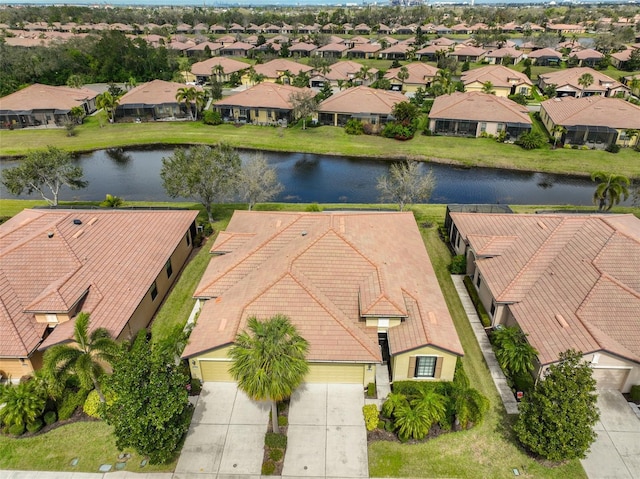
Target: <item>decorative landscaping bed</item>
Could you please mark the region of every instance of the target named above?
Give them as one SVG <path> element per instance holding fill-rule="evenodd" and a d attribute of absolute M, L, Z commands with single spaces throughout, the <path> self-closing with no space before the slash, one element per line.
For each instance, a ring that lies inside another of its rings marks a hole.
<path fill-rule="evenodd" d="M 281 476 L 283 467 L 287 444 L 288 415 L 289 409 L 289 400 L 277 403 L 278 415 L 278 425 L 281 433 L 274 433 L 270 419 L 268 430 L 265 436 L 265 441 L 262 471 L 262 475 L 274 475 Z"/>

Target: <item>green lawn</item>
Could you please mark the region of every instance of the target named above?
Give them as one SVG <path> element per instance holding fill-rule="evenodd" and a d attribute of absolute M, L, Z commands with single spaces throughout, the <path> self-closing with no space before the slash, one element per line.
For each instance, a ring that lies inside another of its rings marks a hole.
<path fill-rule="evenodd" d="M 63 129 L 44 130 L 0 131 L 0 156 L 12 156 L 26 154 L 31 150 L 52 145 L 72 151 L 87 151 L 102 148 L 157 144 L 212 144 L 223 140 L 235 147 L 275 151 L 299 152 L 362 157 L 428 160 L 467 166 L 504 168 L 552 173 L 588 175 L 595 171 L 607 171 L 632 177 L 640 177 L 640 153 L 625 147 L 617 154 L 596 150 L 551 149 L 547 146 L 538 150 L 526 151 L 515 145 L 498 143 L 491 139 L 417 135 L 413 140 L 403 142 L 376 136 L 353 136 L 345 134 L 342 128 L 328 126 L 308 129 L 250 126 L 236 127 L 232 125 L 208 126 L 198 122 L 162 122 L 114 124 L 100 128 L 96 119 L 92 118 L 84 125 L 79 127 L 77 137 L 67 137 Z"/>

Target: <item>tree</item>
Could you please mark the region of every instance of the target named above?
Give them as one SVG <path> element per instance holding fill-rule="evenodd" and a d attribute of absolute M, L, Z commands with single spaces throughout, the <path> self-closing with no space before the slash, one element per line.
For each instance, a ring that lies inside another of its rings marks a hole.
<path fill-rule="evenodd" d="M 73 88 L 80 89 L 83 85 L 83 81 L 81 76 L 76 74 L 73 74 L 68 77 L 66 84 L 68 87 Z"/>
<path fill-rule="evenodd" d="M 82 124 L 83 118 L 84 118 L 86 114 L 84 108 L 81 106 L 75 106 L 70 109 L 69 115 L 71 118 L 74 124 Z"/>
<path fill-rule="evenodd" d="M 409 161 L 405 163 L 393 163 L 390 168 L 389 174 L 378 178 L 377 188 L 381 196 L 381 201 L 391 201 L 398 204 L 400 211 L 404 210 L 405 206 L 412 204 L 418 201 L 426 202 L 430 197 L 435 187 L 436 181 L 432 171 L 425 175 L 420 172 L 420 164 L 415 161 Z"/>
<path fill-rule="evenodd" d="M 198 115 L 198 111 L 203 105 L 205 100 L 205 96 L 204 92 L 193 87 L 182 87 L 177 90 L 176 99 L 179 103 L 184 103 L 189 113 L 189 117 L 193 120 L 197 120 Z M 192 103 L 195 107 L 195 116 L 192 107 Z"/>
<path fill-rule="evenodd" d="M 456 418 L 462 428 L 466 429 L 470 423 L 476 424 L 480 422 L 488 409 L 490 404 L 488 399 L 475 389 L 468 386 L 468 384 L 456 384 L 454 383 L 451 394 L 452 408 L 455 412 Z"/>
<path fill-rule="evenodd" d="M 534 362 L 538 353 L 535 348 L 529 344 L 524 333 L 518 327 L 507 327 L 495 330 L 492 334 L 492 339 L 496 348 L 496 357 L 502 368 L 512 377 L 519 374 L 531 372 L 534 368 Z"/>
<path fill-rule="evenodd" d="M 406 66 L 402 66 L 398 72 L 396 76 L 401 82 L 404 86 L 404 82 L 409 78 L 409 74 L 408 70 Z"/>
<path fill-rule="evenodd" d="M 413 103 L 409 101 L 403 101 L 395 104 L 392 110 L 392 114 L 396 121 L 406 126 L 409 125 L 417 118 L 420 113 L 418 106 Z"/>
<path fill-rule="evenodd" d="M 552 461 L 561 461 L 586 457 L 586 453 L 597 435 L 592 429 L 599 417 L 596 405 L 597 396 L 595 392 L 596 381 L 592 378 L 592 370 L 587 362 L 583 361 L 581 353 L 570 350 L 560 354 L 559 362 L 550 366 L 543 380 L 539 381 L 530 395 L 525 396 L 520 404 L 520 413 L 514 430 L 519 441 L 532 452 Z"/>
<path fill-rule="evenodd" d="M 108 194 L 106 194 L 105 200 L 103 200 L 100 204 L 100 206 L 105 207 L 112 208 L 116 208 L 122 205 L 124 201 L 123 200 L 122 198 L 114 195 Z"/>
<path fill-rule="evenodd" d="M 277 196 L 285 188 L 278 180 L 275 169 L 270 167 L 262 154 L 256 154 L 243 165 L 240 172 L 238 183 L 238 188 L 241 198 L 248 203 L 248 210 L 252 210 L 256 203 L 268 201 Z"/>
<path fill-rule="evenodd" d="M 563 125 L 558 124 L 554 125 L 551 131 L 553 137 L 554 143 L 554 148 L 557 148 L 557 145 L 559 141 L 562 137 L 567 131 L 566 127 L 563 126 Z"/>
<path fill-rule="evenodd" d="M 57 206 L 60 188 L 65 185 L 74 190 L 86 187 L 88 183 L 82 180 L 83 172 L 82 168 L 73 164 L 70 154 L 50 145 L 47 150 L 31 152 L 18 167 L 2 170 L 2 182 L 9 192 L 16 196 L 25 191 L 29 194 L 37 191 L 50 206 Z M 45 190 L 50 190 L 52 197 L 48 197 Z"/>
<path fill-rule="evenodd" d="M 625 136 L 625 145 L 630 145 L 634 137 L 638 136 L 640 132 L 640 130 L 632 128 L 628 129 L 624 129 Z"/>
<path fill-rule="evenodd" d="M 115 115 L 116 109 L 119 103 L 118 98 L 110 93 L 111 92 L 107 91 L 97 96 L 96 101 L 96 107 L 99 109 L 103 109 L 107 114 L 109 118 L 109 121 L 113 123 L 115 119 Z"/>
<path fill-rule="evenodd" d="M 581 93 L 581 97 L 584 96 L 584 92 L 586 88 L 593 84 L 594 80 L 593 76 L 589 73 L 585 73 L 580 76 L 578 80 L 578 85 L 582 86 Z"/>
<path fill-rule="evenodd" d="M 99 396 L 102 403 L 106 400 L 100 386 L 99 380 L 104 373 L 104 363 L 110 364 L 113 360 L 118 347 L 116 342 L 105 328 L 98 328 L 89 333 L 90 314 L 82 312 L 77 315 L 74 326 L 74 336 L 75 344 L 58 344 L 46 350 L 43 359 L 43 368 L 46 374 L 55 380 L 64 382 L 69 374 L 74 374 L 78 379 L 82 388 L 88 390 L 94 387 Z"/>
<path fill-rule="evenodd" d="M 260 321 L 255 317 L 249 317 L 247 324 L 248 330 L 239 333 L 229 354 L 233 362 L 229 372 L 238 383 L 238 387 L 254 400 L 271 400 L 271 416 L 273 432 L 279 432 L 276 402 L 288 398 L 303 380 L 309 368 L 305 358 L 309 347 L 308 342 L 299 335 L 287 316 L 277 315 L 265 321 Z"/>
<path fill-rule="evenodd" d="M 543 90 L 543 92 L 544 96 L 548 98 L 552 98 L 556 96 L 557 94 L 557 85 L 555 84 L 550 84 L 546 86 L 545 86 Z"/>
<path fill-rule="evenodd" d="M 0 401 L 4 405 L 0 410 L 0 422 L 10 427 L 14 425 L 23 426 L 35 421 L 43 412 L 46 402 L 43 392 L 39 389 L 38 382 L 34 380 L 30 380 L 19 384 L 15 386 L 8 386 L 1 392 Z"/>
<path fill-rule="evenodd" d="M 218 100 L 222 98 L 223 94 L 223 89 L 222 85 L 217 79 L 213 78 L 211 81 L 210 88 L 210 94 L 213 101 Z"/>
<path fill-rule="evenodd" d="M 188 400 L 188 392 L 189 376 L 185 373 L 182 365 L 176 365 L 174 355 L 166 348 L 153 349 L 145 329 L 138 334 L 130 348 L 123 348 L 113 364 L 113 373 L 107 380 L 108 387 L 114 392 L 115 401 L 106 407 L 106 420 L 114 429 L 117 447 L 121 450 L 128 447 L 134 448 L 139 454 L 149 456 L 150 464 L 164 463 L 173 459 L 180 443 L 189 426 L 191 407 Z"/>
<path fill-rule="evenodd" d="M 292 106 L 294 119 L 298 119 L 302 118 L 303 122 L 302 130 L 306 130 L 306 119 L 317 110 L 317 104 L 314 93 L 310 90 L 305 90 L 303 91 L 291 93 L 289 100 Z"/>
<path fill-rule="evenodd" d="M 630 182 L 629 178 L 625 176 L 602 172 L 596 172 L 591 175 L 591 180 L 599 183 L 593 196 L 593 201 L 598 207 L 598 211 L 609 211 L 614 206 L 622 201 L 626 200 L 629 195 L 629 190 Z"/>
<path fill-rule="evenodd" d="M 482 84 L 482 92 L 488 94 L 495 94 L 494 87 L 493 83 L 491 81 L 487 81 Z"/>
<path fill-rule="evenodd" d="M 241 165 L 240 157 L 234 148 L 222 143 L 212 147 L 201 145 L 186 149 L 178 149 L 169 157 L 163 158 L 162 163 L 161 176 L 166 193 L 173 198 L 178 197 L 190 198 L 201 202 L 207 212 L 209 223 L 214 221 L 212 212 L 213 204 L 233 196 L 236 181 Z"/>

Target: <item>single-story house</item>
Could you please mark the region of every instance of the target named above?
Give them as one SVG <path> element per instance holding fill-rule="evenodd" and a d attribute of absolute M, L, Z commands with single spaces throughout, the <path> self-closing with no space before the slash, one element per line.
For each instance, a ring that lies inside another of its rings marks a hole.
<path fill-rule="evenodd" d="M 583 67 L 594 67 L 604 58 L 604 54 L 594 49 L 581 49 L 581 50 L 574 52 L 569 55 L 569 59 L 577 61 L 578 66 Z"/>
<path fill-rule="evenodd" d="M 416 51 L 415 54 L 417 59 L 421 61 L 436 61 L 439 55 L 445 56 L 449 51 L 449 47 L 445 46 L 437 45 L 429 45 L 425 47 Z"/>
<path fill-rule="evenodd" d="M 313 71 L 313 67 L 301 64 L 294 61 L 283 59 L 275 59 L 266 63 L 254 65 L 254 70 L 256 74 L 264 75 L 264 82 L 275 82 L 279 80 L 286 83 L 290 80 L 286 77 L 289 75 L 298 75 L 303 72 L 310 73 Z M 247 71 L 242 78 L 242 83 L 245 85 L 252 85 L 252 79 L 250 74 Z"/>
<path fill-rule="evenodd" d="M 347 57 L 350 58 L 367 59 L 371 59 L 376 58 L 381 49 L 381 45 L 377 43 L 365 43 L 361 44 L 356 44 L 351 48 L 347 52 Z"/>
<path fill-rule="evenodd" d="M 384 49 L 379 52 L 379 58 L 389 60 L 406 60 L 409 52 L 413 47 L 413 45 L 403 42 L 399 42 Z"/>
<path fill-rule="evenodd" d="M 455 58 L 460 62 L 478 62 L 482 61 L 487 53 L 485 49 L 479 47 L 469 46 L 463 46 L 449 53 L 449 56 Z"/>
<path fill-rule="evenodd" d="M 349 50 L 349 46 L 343 43 L 330 43 L 319 48 L 315 51 L 315 55 L 325 58 L 341 58 L 345 57 L 348 50 Z"/>
<path fill-rule="evenodd" d="M 50 346 L 72 340 L 76 314 L 82 311 L 91 314 L 90 329 L 104 327 L 118 340 L 131 339 L 140 330 L 147 326 L 185 263 L 192 249 L 196 230 L 196 211 L 161 210 L 99 210 L 27 209 L 0 225 L 0 284 L 0 375 L 17 380 L 42 366 L 42 350 Z"/>
<path fill-rule="evenodd" d="M 629 95 L 629 89 L 621 83 L 606 75 L 598 71 L 588 67 L 575 67 L 547 73 L 542 73 L 538 75 L 538 84 L 541 90 L 550 85 L 555 85 L 558 97 L 573 96 L 577 97 L 597 95 L 601 95 L 607 97 L 611 97 L 615 96 L 619 93 L 625 96 Z M 594 82 L 587 86 L 579 84 L 579 79 L 585 74 L 590 74 Z"/>
<path fill-rule="evenodd" d="M 532 126 L 527 107 L 512 101 L 505 97 L 475 91 L 473 92 L 456 92 L 450 95 L 443 95 L 436 98 L 429 114 L 430 130 L 438 134 L 462 136 L 479 137 L 484 134 L 495 135 L 506 131 L 507 140 L 515 140 L 522 134 L 530 131 Z"/>
<path fill-rule="evenodd" d="M 408 100 L 402 93 L 371 88 L 364 86 L 353 87 L 336 93 L 319 104 L 317 112 L 319 123 L 323 125 L 344 126 L 348 120 L 354 118 L 370 124 L 377 125 L 393 120 L 392 111 L 396 104 Z"/>
<path fill-rule="evenodd" d="M 583 25 L 575 24 L 558 24 L 548 23 L 546 26 L 546 31 L 553 32 L 561 34 L 581 34 L 585 33 L 586 29 Z"/>
<path fill-rule="evenodd" d="M 95 99 L 99 95 L 95 91 L 85 88 L 59 87 L 39 84 L 35 84 L 1 98 L 0 99 L 0 128 L 19 128 L 39 126 L 61 126 L 72 118 L 69 115 L 73 107 L 82 107 L 87 116 L 96 110 Z"/>
<path fill-rule="evenodd" d="M 611 54 L 611 63 L 615 68 L 620 69 L 626 69 L 627 63 L 630 59 L 631 60 L 632 53 L 637 52 L 634 54 L 639 55 L 640 53 L 640 48 L 635 48 L 631 47 L 621 51 Z"/>
<path fill-rule="evenodd" d="M 337 62 L 331 65 L 329 70 L 326 74 L 318 73 L 311 79 L 311 87 L 318 88 L 322 88 L 327 81 L 333 87 L 338 87 L 338 82 L 341 81 L 354 86 L 363 85 L 367 86 L 377 79 L 378 69 L 373 68 L 369 69 L 366 77 L 362 78 L 363 65 L 356 62 L 346 60 Z"/>
<path fill-rule="evenodd" d="M 465 91 L 481 91 L 487 82 L 491 83 L 492 89 L 496 96 L 501 96 L 506 97 L 513 94 L 521 94 L 528 96 L 533 85 L 530 79 L 524 73 L 518 72 L 502 65 L 494 65 L 471 70 L 464 72 L 461 76 L 461 80 L 465 87 Z"/>
<path fill-rule="evenodd" d="M 527 56 L 532 62 L 532 64 L 539 66 L 559 66 L 562 61 L 562 54 L 559 52 L 551 48 L 544 48 L 536 50 L 529 53 Z"/>
<path fill-rule="evenodd" d="M 205 381 L 231 381 L 229 351 L 239 333 L 245 330 L 248 317 L 265 320 L 277 314 L 285 314 L 310 346 L 307 358 L 311 368 L 305 382 L 341 382 L 365 385 L 375 381 L 376 367 L 388 369 L 393 380 L 450 381 L 453 377 L 456 361 L 463 353 L 457 334 L 415 220 L 411 213 L 360 213 L 354 212 L 308 213 L 236 211 L 226 230 L 220 233 L 211 250 L 213 257 L 194 295 L 202 305 L 197 321 L 183 355 L 189 362 L 192 375 Z"/>
<path fill-rule="evenodd" d="M 189 118 L 190 114 L 185 103 L 181 103 L 176 99 L 179 89 L 186 88 L 184 84 L 159 80 L 154 80 L 133 88 L 121 97 L 115 111 L 115 121 L 134 121 L 138 119 L 142 121 L 151 121 Z M 201 90 L 200 86 L 194 88 Z"/>
<path fill-rule="evenodd" d="M 210 57 L 217 54 L 221 50 L 223 46 L 221 43 L 217 43 L 206 41 L 200 43 L 185 50 L 185 54 L 189 57 L 200 56 Z"/>
<path fill-rule="evenodd" d="M 311 43 L 303 42 L 298 42 L 293 44 L 289 47 L 289 51 L 292 57 L 308 57 L 312 55 L 318 48 L 315 44 Z"/>
<path fill-rule="evenodd" d="M 492 325 L 517 326 L 525 333 L 528 341 L 538 352 L 535 374 L 540 378 L 548 366 L 558 361 L 560 353 L 569 349 L 580 350 L 591 366 L 599 388 L 613 388 L 627 393 L 631 386 L 640 382 L 640 285 L 637 272 L 640 261 L 640 220 L 632 215 L 589 215 L 450 213 L 452 221 L 449 231 L 452 247 L 467 258 L 467 273 L 472 279 L 481 300 L 492 319 Z"/>
<path fill-rule="evenodd" d="M 430 86 L 438 72 L 438 68 L 422 62 L 413 62 L 404 66 L 408 74 L 408 78 L 403 81 L 398 79 L 398 75 L 403 67 L 390 69 L 383 77 L 391 81 L 391 89 L 395 91 L 404 91 L 407 93 L 414 93 L 419 88 L 425 88 Z"/>
<path fill-rule="evenodd" d="M 250 51 L 255 47 L 248 43 L 237 41 L 230 44 L 225 44 L 219 51 L 220 56 L 233 56 L 246 57 Z"/>
<path fill-rule="evenodd" d="M 243 72 L 251 66 L 244 62 L 225 57 L 214 57 L 204 61 L 195 63 L 191 66 L 191 71 L 196 77 L 197 81 L 201 84 L 209 82 L 212 77 L 215 77 L 218 82 L 224 82 L 229 81 L 231 74 Z M 219 71 L 221 67 L 223 71 Z"/>
<path fill-rule="evenodd" d="M 573 145 L 585 145 L 604 148 L 611 144 L 616 143 L 622 146 L 633 146 L 638 144 L 638 134 L 629 138 L 625 131 L 632 130 L 640 131 L 640 107 L 624 100 L 596 95 L 588 97 L 577 98 L 569 97 L 549 99 L 541 103 L 540 119 L 550 133 L 556 125 L 562 126 L 567 130 L 561 134 L 561 142 Z"/>
<path fill-rule="evenodd" d="M 290 99 L 292 94 L 311 91 L 307 88 L 300 88 L 288 85 L 264 82 L 217 101 L 212 106 L 219 112 L 224 120 L 239 123 L 252 123 L 262 125 L 274 125 L 278 124 L 285 125 L 292 120 L 293 105 Z"/>
<path fill-rule="evenodd" d="M 485 58 L 490 64 L 513 65 L 517 64 L 525 58 L 523 52 L 515 48 L 509 47 L 501 48 L 493 50 L 486 54 Z"/>

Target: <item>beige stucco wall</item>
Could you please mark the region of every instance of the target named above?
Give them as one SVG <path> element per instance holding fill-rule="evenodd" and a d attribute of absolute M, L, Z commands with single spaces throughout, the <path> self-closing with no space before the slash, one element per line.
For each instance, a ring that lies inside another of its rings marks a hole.
<path fill-rule="evenodd" d="M 227 345 L 207 352 L 195 357 L 189 359 L 189 365 L 192 377 L 203 380 L 202 371 L 202 363 L 213 360 L 213 361 L 228 360 L 228 353 L 232 345 Z"/>
<path fill-rule="evenodd" d="M 455 354 L 431 346 L 427 346 L 403 353 L 392 357 L 391 361 L 392 365 L 393 381 L 407 380 L 434 381 L 449 381 L 453 380 L 457 358 Z M 409 377 L 408 373 L 410 358 L 416 356 L 424 356 L 422 355 L 435 356 L 443 358 L 441 373 L 439 378 L 423 378 L 417 379 L 413 377 Z"/>

